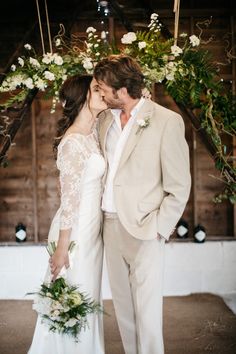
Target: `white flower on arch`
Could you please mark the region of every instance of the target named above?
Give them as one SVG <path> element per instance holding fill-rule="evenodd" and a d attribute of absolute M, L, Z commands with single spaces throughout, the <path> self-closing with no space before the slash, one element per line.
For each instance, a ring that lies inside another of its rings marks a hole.
<path fill-rule="evenodd" d="M 20 57 L 18 57 L 18 62 L 21 67 L 25 66 L 24 65 L 24 60 Z"/>
<path fill-rule="evenodd" d="M 24 47 L 26 50 L 31 50 L 32 48 L 30 44 L 25 44 Z"/>
<path fill-rule="evenodd" d="M 145 41 L 142 41 L 138 43 L 138 46 L 140 50 L 146 47 L 146 45 L 147 45 Z"/>
<path fill-rule="evenodd" d="M 124 44 L 130 44 L 136 40 L 137 38 L 136 34 L 133 32 L 128 32 L 126 35 L 125 33 L 121 39 L 121 42 Z"/>
<path fill-rule="evenodd" d="M 183 54 L 183 50 L 179 47 L 180 46 L 175 45 L 171 46 L 171 53 L 176 57 L 180 55 L 182 52 Z"/>
<path fill-rule="evenodd" d="M 52 72 L 48 71 L 45 71 L 44 74 L 45 79 L 49 80 L 50 81 L 54 81 L 55 80 L 55 76 Z"/>
<path fill-rule="evenodd" d="M 199 46 L 200 42 L 200 39 L 195 35 L 191 35 L 189 38 L 190 42 L 193 47 Z"/>
<path fill-rule="evenodd" d="M 95 33 L 96 31 L 96 29 L 95 28 L 90 26 L 90 27 L 87 28 L 86 33 L 91 33 L 89 32 Z"/>

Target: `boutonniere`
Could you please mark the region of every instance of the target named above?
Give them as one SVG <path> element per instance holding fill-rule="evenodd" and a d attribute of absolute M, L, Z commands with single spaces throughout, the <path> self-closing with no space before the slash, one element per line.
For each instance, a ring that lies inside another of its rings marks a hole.
<path fill-rule="evenodd" d="M 137 119 L 137 121 L 136 121 L 138 125 L 139 126 L 137 131 L 136 133 L 137 135 L 139 131 L 143 129 L 148 127 L 150 124 L 150 118 L 148 117 L 149 118 L 141 119 Z"/>

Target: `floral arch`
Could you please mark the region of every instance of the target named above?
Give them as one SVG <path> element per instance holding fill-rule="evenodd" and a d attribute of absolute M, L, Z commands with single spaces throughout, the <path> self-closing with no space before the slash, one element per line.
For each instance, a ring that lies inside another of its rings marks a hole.
<path fill-rule="evenodd" d="M 58 90 L 67 77 L 80 73 L 93 73 L 93 68 L 100 59 L 110 54 L 124 53 L 136 58 L 142 67 L 146 83 L 148 87 L 157 82 L 163 83 L 167 91 L 181 108 L 187 112 L 195 128 L 201 132 L 207 142 L 208 149 L 214 159 L 216 168 L 220 171 L 225 187 L 221 194 L 215 197 L 216 203 L 228 198 L 232 204 L 236 202 L 236 170 L 231 150 L 223 141 L 223 136 L 235 137 L 236 127 L 236 101 L 231 95 L 224 92 L 224 86 L 218 75 L 218 67 L 213 63 L 209 51 L 202 49 L 201 38 L 194 35 L 180 34 L 179 45 L 175 44 L 173 39 L 163 39 L 161 32 L 161 25 L 157 14 L 153 13 L 147 31 L 130 32 L 124 35 L 121 40 L 122 46 L 118 49 L 114 44 L 110 45 L 106 40 L 106 36 L 103 32 L 99 36 L 95 28 L 91 27 L 87 28 L 87 38 L 82 49 L 65 38 L 62 25 L 60 33 L 54 39 L 55 53 L 47 53 L 39 57 L 29 43 L 24 45 L 25 54 L 18 58 L 18 62 L 12 65 L 11 70 L 5 77 L 0 87 L 0 92 L 7 92 L 11 95 L 1 103 L 2 108 L 6 110 L 11 106 L 25 101 L 30 94 L 40 91 L 47 97 L 52 97 L 52 106 L 51 113 L 55 112 L 55 107 L 58 100 Z M 3 155 L 0 160 L 4 161 Z"/>

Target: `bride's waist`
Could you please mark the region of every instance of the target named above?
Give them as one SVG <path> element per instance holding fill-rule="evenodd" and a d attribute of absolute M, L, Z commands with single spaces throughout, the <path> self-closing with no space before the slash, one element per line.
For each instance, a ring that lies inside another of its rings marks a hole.
<path fill-rule="evenodd" d="M 80 199 L 95 198 L 100 198 L 100 197 L 102 193 L 102 187 L 100 183 L 99 185 L 95 186 L 94 185 L 92 186 L 86 185 L 88 186 L 83 186 L 83 188 L 81 188 L 80 197 Z"/>

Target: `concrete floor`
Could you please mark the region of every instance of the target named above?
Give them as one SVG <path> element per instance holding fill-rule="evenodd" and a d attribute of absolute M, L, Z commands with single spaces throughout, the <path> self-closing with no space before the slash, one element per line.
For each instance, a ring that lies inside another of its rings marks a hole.
<path fill-rule="evenodd" d="M 164 297 L 164 326 L 165 354 L 236 354 L 236 317 L 225 304 L 220 297 L 209 294 L 194 294 L 194 295 L 179 297 Z M 0 300 L 0 354 L 26 354 L 31 342 L 36 318 L 36 314 L 31 308 L 32 302 L 28 300 L 24 301 L 16 300 Z M 124 354 L 116 321 L 112 301 L 106 299 L 105 304 L 105 310 L 110 316 L 104 316 L 106 350 L 106 354 Z"/>

